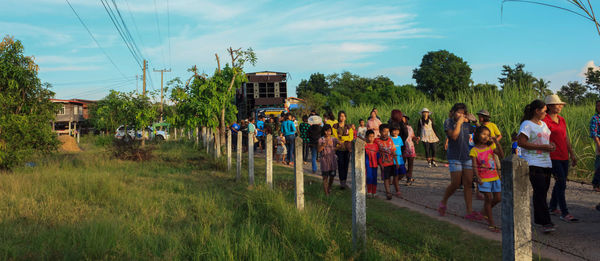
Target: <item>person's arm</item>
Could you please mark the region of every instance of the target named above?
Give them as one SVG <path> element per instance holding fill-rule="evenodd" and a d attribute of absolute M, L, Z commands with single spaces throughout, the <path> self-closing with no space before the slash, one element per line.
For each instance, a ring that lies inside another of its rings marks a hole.
<path fill-rule="evenodd" d="M 530 150 L 539 150 L 549 152 L 551 152 L 555 150 L 555 146 L 553 143 L 547 144 L 535 144 L 528 141 L 528 137 L 523 133 L 520 133 L 518 137 L 518 146 L 525 149 Z"/>
<path fill-rule="evenodd" d="M 324 142 L 319 141 L 318 146 L 318 152 L 322 152 L 324 150 L 325 144 Z"/>
<path fill-rule="evenodd" d="M 448 144 L 449 140 L 448 136 L 445 140 L 444 146 L 444 150 L 447 151 L 448 149 Z"/>
<path fill-rule="evenodd" d="M 417 125 L 415 137 L 416 136 L 420 138 L 422 129 L 422 119 L 419 119 Z"/>
<path fill-rule="evenodd" d="M 453 140 L 457 140 L 462 128 L 462 124 L 466 121 L 466 118 L 463 116 L 461 116 L 457 121 L 455 126 L 454 129 L 445 130 L 448 137 L 449 138 Z"/>
<path fill-rule="evenodd" d="M 478 163 L 476 159 L 476 157 L 471 157 L 472 161 L 473 171 L 477 178 L 477 180 L 476 182 L 480 185 L 482 185 L 483 184 L 482 179 L 479 173 L 478 168 Z"/>
<path fill-rule="evenodd" d="M 502 147 L 499 142 L 497 138 L 496 136 L 496 138 L 492 138 L 493 143 L 494 142 L 496 149 L 495 147 L 494 153 L 498 155 L 500 159 L 501 158 L 504 158 L 504 153 Z M 496 162 L 496 166 L 498 166 L 498 162 Z"/>

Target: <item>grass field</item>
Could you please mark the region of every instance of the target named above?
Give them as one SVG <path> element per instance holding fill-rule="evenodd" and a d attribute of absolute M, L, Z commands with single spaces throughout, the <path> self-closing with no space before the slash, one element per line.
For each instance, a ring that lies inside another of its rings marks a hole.
<path fill-rule="evenodd" d="M 410 98 L 404 103 L 391 105 L 370 105 L 354 106 L 346 105 L 335 109 L 335 111 L 342 110 L 346 111 L 349 121 L 357 124 L 359 119 L 366 119 L 373 107 L 377 107 L 382 121 L 387 123 L 392 109 L 399 109 L 411 118 L 410 122 L 416 132 L 416 125 L 422 108 L 426 107 L 433 112 L 432 117 L 437 125 L 436 130 L 442 141 L 446 138 L 443 129 L 443 121 L 448 118 L 449 112 L 454 103 L 461 102 L 466 104 L 470 112 L 474 114 L 481 109 L 486 109 L 492 114 L 491 121 L 497 124 L 503 136 L 502 143 L 506 151 L 510 151 L 511 133 L 518 132 L 525 105 L 538 98 L 530 89 L 511 88 L 502 92 L 493 92 L 472 94 L 472 93 L 457 95 L 445 101 L 433 101 L 423 98 L 414 99 Z M 561 114 L 566 120 L 568 134 L 580 163 L 576 168 L 572 168 L 569 178 L 590 182 L 594 171 L 593 165 L 595 156 L 593 140 L 589 138 L 589 123 L 591 118 L 595 113 L 595 106 L 593 102 L 580 105 L 566 105 Z M 438 157 L 445 160 L 445 155 L 443 149 L 443 142 L 439 142 Z M 417 146 L 418 155 L 424 155 L 423 146 Z"/>
<path fill-rule="evenodd" d="M 258 185 L 250 190 L 245 179 L 239 183 L 234 182 L 234 174 L 225 172 L 225 162 L 210 159 L 184 142 L 166 143 L 158 146 L 155 159 L 146 163 L 119 161 L 108 157 L 103 148 L 97 147 L 88 139 L 83 152 L 76 154 L 57 154 L 38 159 L 36 167 L 25 167 L 0 175 L 0 259 L 28 260 L 64 259 L 68 260 L 101 259 L 145 260 L 149 259 L 236 260 L 440 260 L 498 260 L 501 256 L 500 244 L 465 232 L 457 227 L 404 209 L 394 207 L 382 200 L 369 200 L 367 218 L 368 241 L 366 252 L 352 252 L 351 227 L 351 192 L 336 190 L 330 198 L 323 195 L 320 181 L 306 177 L 306 208 L 302 213 L 297 211 L 293 202 L 293 175 L 290 168 L 274 166 L 276 190 L 269 190 L 263 184 L 263 162 L 259 159 L 256 168 Z"/>

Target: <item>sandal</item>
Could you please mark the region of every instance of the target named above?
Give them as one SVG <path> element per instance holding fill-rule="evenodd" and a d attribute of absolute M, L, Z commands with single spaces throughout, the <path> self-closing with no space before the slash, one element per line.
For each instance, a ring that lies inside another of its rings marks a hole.
<path fill-rule="evenodd" d="M 488 225 L 488 230 L 492 232 L 497 233 L 501 232 L 501 231 L 498 227 L 490 225 L 489 227 Z"/>
<path fill-rule="evenodd" d="M 386 196 L 387 200 L 391 200 L 392 198 L 392 194 L 390 193 L 386 193 Z"/>
<path fill-rule="evenodd" d="M 448 207 L 440 202 L 438 208 L 438 212 L 440 216 L 444 216 L 447 208 Z"/>
<path fill-rule="evenodd" d="M 483 217 L 479 212 L 475 211 L 474 211 L 469 214 L 465 215 L 465 217 L 464 218 L 471 221 L 482 220 L 483 218 Z"/>
<path fill-rule="evenodd" d="M 401 192 L 399 191 L 395 193 L 395 196 L 399 198 L 402 196 Z"/>
<path fill-rule="evenodd" d="M 411 178 L 407 180 L 406 185 L 409 186 L 413 184 L 414 180 L 414 178 Z"/>

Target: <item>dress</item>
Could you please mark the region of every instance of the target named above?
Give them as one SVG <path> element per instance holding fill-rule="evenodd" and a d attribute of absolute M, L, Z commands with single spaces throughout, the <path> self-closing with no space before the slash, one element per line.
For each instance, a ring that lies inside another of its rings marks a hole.
<path fill-rule="evenodd" d="M 368 119 L 367 124 L 367 128 L 373 130 L 376 138 L 379 137 L 380 133 L 379 132 L 379 126 L 383 123 L 376 117 L 374 118 L 372 118 Z"/>
<path fill-rule="evenodd" d="M 421 137 L 421 141 L 429 143 L 434 143 L 439 142 L 439 139 L 435 133 L 434 129 L 433 128 L 433 122 L 434 121 L 430 120 L 426 123 L 424 122 L 423 121 L 420 130 L 421 130 L 420 137 Z"/>
<path fill-rule="evenodd" d="M 279 155 L 283 155 L 287 154 L 287 150 L 285 144 L 285 138 L 279 137 L 277 137 L 277 154 Z"/>
<path fill-rule="evenodd" d="M 334 171 L 337 170 L 337 158 L 335 150 L 336 145 L 338 144 L 338 140 L 334 137 L 325 138 L 327 137 L 323 137 L 319 139 L 319 146 L 325 146 L 321 153 L 320 167 L 322 172 Z M 331 140 L 331 144 L 329 144 L 329 140 Z"/>
<path fill-rule="evenodd" d="M 415 147 L 414 144 L 413 139 L 415 136 L 412 127 L 407 125 L 408 135 L 408 136 L 405 143 L 403 155 L 406 157 L 416 157 Z"/>

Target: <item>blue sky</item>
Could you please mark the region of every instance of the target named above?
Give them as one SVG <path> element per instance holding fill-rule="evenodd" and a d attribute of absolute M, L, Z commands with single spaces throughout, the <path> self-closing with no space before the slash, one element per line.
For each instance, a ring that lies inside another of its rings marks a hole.
<path fill-rule="evenodd" d="M 293 94 L 298 82 L 315 72 L 328 73 L 347 71 L 368 77 L 382 75 L 389 77 L 397 84 L 413 83 L 412 70 L 420 64 L 422 56 L 429 51 L 446 49 L 467 61 L 473 70 L 472 79 L 476 82 L 496 83 L 503 64 L 524 63 L 528 71 L 551 82 L 551 89 L 556 90 L 569 81 L 583 81 L 582 70 L 594 62 L 600 65 L 600 38 L 591 22 L 567 12 L 541 6 L 521 3 L 506 3 L 502 17 L 500 0 L 322 1 L 285 1 L 115 0 L 144 57 L 148 59 L 151 78 L 148 89 L 160 89 L 160 75 L 151 69 L 171 68 L 173 72 L 165 74 L 165 81 L 175 77 L 188 78 L 191 74 L 185 70 L 194 65 L 206 73 L 212 73 L 216 66 L 214 54 L 218 53 L 226 63 L 226 47 L 253 47 L 258 57 L 257 66 L 245 68 L 247 72 L 267 70 L 290 72 L 289 85 Z M 14 36 L 24 43 L 26 54 L 35 56 L 40 68 L 41 81 L 52 83 L 57 98 L 99 99 L 106 95 L 109 89 L 131 91 L 136 89 L 136 75 L 141 75 L 141 71 L 111 22 L 100 1 L 86 0 L 69 0 L 117 68 L 111 64 L 79 22 L 65 0 L 4 0 L 0 15 L 0 33 Z M 545 2 L 568 6 L 565 0 L 550 0 Z M 600 2 L 593 0 L 599 11 Z"/>

